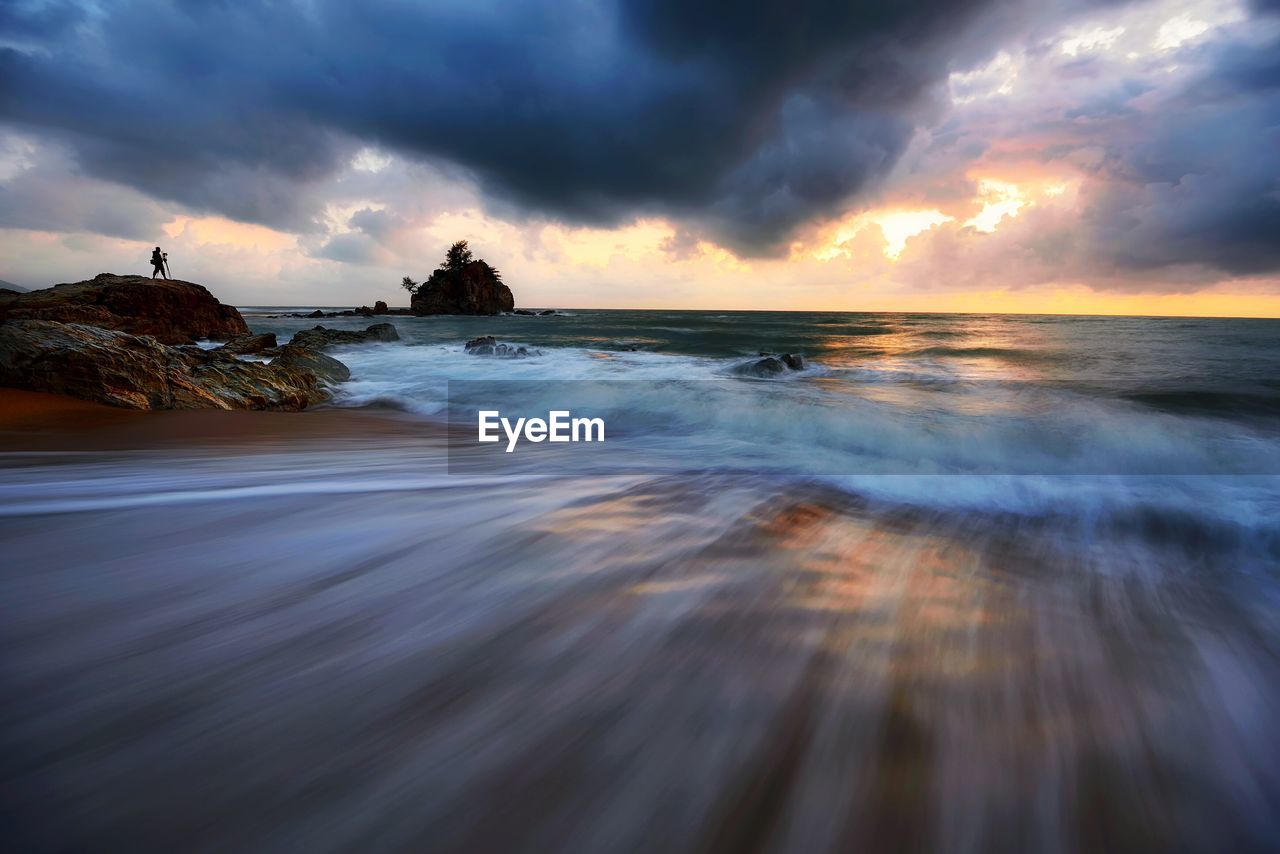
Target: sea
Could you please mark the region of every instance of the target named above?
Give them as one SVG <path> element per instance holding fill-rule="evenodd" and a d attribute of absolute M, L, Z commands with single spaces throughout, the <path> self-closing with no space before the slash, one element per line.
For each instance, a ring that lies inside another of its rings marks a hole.
<path fill-rule="evenodd" d="M 17 825 L 32 845 L 344 850 L 981 851 L 1271 851 L 1280 837 L 1280 340 L 1280 320 L 901 313 L 557 310 L 544 316 L 299 318 L 321 306 L 241 308 L 255 333 L 395 324 L 400 341 L 333 348 L 352 373 L 329 407 L 395 419 L 396 431 L 362 431 L 358 414 L 338 442 L 11 454 L 0 496 L 0 537 L 11 568 L 0 576 L 0 631 L 9 697 L 0 730 Z M 609 434 L 600 447 L 477 457 L 463 415 L 494 399 L 522 415 L 562 408 L 603 417 Z M 486 334 L 527 353 L 521 359 L 469 354 L 463 343 Z M 760 376 L 761 354 L 802 355 L 804 368 Z"/>

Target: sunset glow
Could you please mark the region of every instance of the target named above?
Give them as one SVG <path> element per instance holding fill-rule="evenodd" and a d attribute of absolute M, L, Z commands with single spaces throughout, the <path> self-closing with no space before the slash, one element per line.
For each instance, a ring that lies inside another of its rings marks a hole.
<path fill-rule="evenodd" d="M 982 210 L 963 224 L 982 232 L 993 233 L 1004 219 L 1016 217 L 1019 211 L 1028 203 L 1017 185 L 983 178 L 979 183 L 979 196 L 982 206 Z"/>
<path fill-rule="evenodd" d="M 19 99 L 0 120 L 0 188 L 8 201 L 0 229 L 1 278 L 31 287 L 80 278 L 99 269 L 134 269 L 161 238 L 172 244 L 175 266 L 217 280 L 235 300 L 341 304 L 403 299 L 398 279 L 422 272 L 451 240 L 467 238 L 540 302 L 570 305 L 701 305 L 740 308 L 912 308 L 1222 314 L 1272 314 L 1280 261 L 1247 226 L 1277 204 L 1274 150 L 1264 156 L 1270 90 L 1249 88 L 1251 68 L 1280 24 L 1240 3 L 1156 1 L 1089 8 L 1038 21 L 1033 33 L 1007 27 L 982 51 L 949 57 L 936 84 L 945 102 L 895 103 L 885 131 L 859 130 L 858 106 L 820 119 L 806 111 L 835 107 L 803 86 L 750 126 L 795 137 L 756 141 L 744 125 L 740 144 L 687 150 L 689 134 L 676 135 L 633 162 L 617 128 L 601 129 L 600 144 L 572 158 L 562 126 L 545 130 L 558 144 L 523 143 L 536 164 L 518 173 L 413 130 L 366 137 L 334 104 L 335 133 L 298 128 L 292 148 L 235 150 L 235 135 L 206 156 L 133 151 L 103 157 L 79 135 L 45 124 Z M 34 48 L 20 54 L 33 91 L 58 74 Z M 515 77 L 536 92 L 555 81 Z"/>

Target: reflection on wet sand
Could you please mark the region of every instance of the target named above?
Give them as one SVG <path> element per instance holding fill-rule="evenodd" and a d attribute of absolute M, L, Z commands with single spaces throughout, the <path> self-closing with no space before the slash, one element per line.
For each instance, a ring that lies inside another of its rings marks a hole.
<path fill-rule="evenodd" d="M 0 734 L 13 822 L 25 847 L 493 850 L 1196 850 L 1265 847 L 1279 829 L 1277 620 L 1250 576 L 1275 570 L 1190 532 L 1158 551 L 1130 523 L 929 510 L 871 501 L 821 486 L 746 476 L 535 480 L 450 478 L 425 462 L 414 485 L 345 493 L 308 480 L 343 460 L 296 456 L 116 459 L 34 467 L 0 505 L 0 531 L 9 567 L 0 579 L 5 704 Z M 204 495 L 157 507 L 107 503 L 34 515 L 10 515 L 27 502 L 77 494 L 109 464 L 115 489 L 145 473 L 150 490 L 203 488 Z M 295 490 L 254 494 L 264 467 Z M 367 447 L 349 461 L 369 477 L 380 470 Z"/>

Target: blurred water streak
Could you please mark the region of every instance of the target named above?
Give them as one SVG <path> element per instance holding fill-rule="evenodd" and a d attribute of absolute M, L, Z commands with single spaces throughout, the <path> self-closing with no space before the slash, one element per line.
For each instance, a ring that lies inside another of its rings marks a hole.
<path fill-rule="evenodd" d="M 1280 835 L 1280 627 L 1276 537 L 1261 520 L 1186 514 L 1206 485 L 1176 480 L 1047 479 L 1041 487 L 1092 500 L 1025 505 L 971 500 L 982 478 L 866 492 L 844 483 L 748 476 L 479 479 L 445 476 L 440 451 L 373 442 L 356 450 L 51 455 L 8 466 L 0 500 L 0 670 L 5 698 L 0 724 L 6 822 L 16 832 L 14 849 L 747 851 L 940 850 L 1266 850 Z M 1273 479 L 1213 486 L 1275 496 Z M 970 496 L 948 507 L 948 488 Z"/>

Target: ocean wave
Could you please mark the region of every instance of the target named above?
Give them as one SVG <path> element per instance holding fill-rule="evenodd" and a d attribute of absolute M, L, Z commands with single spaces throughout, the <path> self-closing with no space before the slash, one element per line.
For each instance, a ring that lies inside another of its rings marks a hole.
<path fill-rule="evenodd" d="M 914 350 L 903 354 L 909 357 L 979 358 L 990 358 L 1018 362 L 1051 362 L 1061 360 L 1065 355 L 1051 351 L 1020 348 L 985 346 L 953 347 L 949 346 L 932 346 Z"/>
<path fill-rule="evenodd" d="M 452 345 L 351 348 L 339 355 L 352 367 L 352 380 L 339 388 L 336 403 L 349 406 L 396 404 L 411 412 L 443 418 L 449 411 L 451 385 L 458 404 L 466 383 L 503 383 L 502 399 L 529 412 L 569 408 L 588 400 L 593 409 L 642 437 L 632 458 L 618 460 L 622 468 L 699 465 L 715 468 L 810 473 L 833 472 L 880 474 L 1189 474 L 1280 470 L 1275 439 L 1240 427 L 1230 432 L 1194 420 L 1127 409 L 1123 403 L 1034 384 L 977 382 L 933 374 L 840 369 L 819 365 L 766 380 L 734 376 L 740 360 L 711 359 L 658 353 L 549 348 L 522 360 L 468 355 Z"/>
<path fill-rule="evenodd" d="M 1129 392 L 1124 398 L 1162 412 L 1217 417 L 1237 418 L 1241 416 L 1280 416 L 1280 394 L 1252 393 L 1241 391 L 1221 391 L 1197 389 L 1157 390 Z"/>
<path fill-rule="evenodd" d="M 1122 478 L 1186 478 L 1170 493 L 1231 517 L 1256 500 L 1235 489 L 1244 473 L 1280 471 L 1280 437 L 1240 414 L 1275 415 L 1275 397 L 1260 380 L 1203 395 L 1193 389 L 1132 388 L 1133 362 L 1116 358 L 1104 345 L 1142 343 L 1134 358 L 1151 358 L 1147 374 L 1187 370 L 1196 353 L 1177 361 L 1161 350 L 1168 323 L 1143 344 L 1141 320 L 1090 319 L 1087 334 L 1075 319 L 1042 318 L 1071 332 L 1030 332 L 1029 318 L 894 316 L 883 321 L 826 314 L 817 317 L 733 315 L 734 323 L 712 322 L 697 313 L 595 312 L 579 329 L 512 318 L 413 318 L 399 322 L 403 343 L 336 349 L 354 376 L 336 392 L 338 406 L 391 406 L 436 421 L 449 416 L 449 381 L 526 381 L 519 403 L 543 410 L 565 407 L 556 383 L 637 382 L 591 392 L 627 437 L 634 452 L 617 458 L 616 470 L 630 472 L 699 470 L 804 478 L 831 477 L 841 490 L 931 506 L 1030 512 L 1092 512 L 1158 500 Z M 736 377 L 733 369 L 762 350 L 805 353 L 810 368 L 767 380 Z M 971 341 L 906 350 L 859 345 L 849 329 L 892 328 L 926 338 L 964 337 Z M 496 359 L 463 353 L 462 341 L 479 334 L 494 334 L 507 343 L 540 351 L 528 359 Z M 1053 364 L 1055 383 L 1046 383 L 1036 367 Z M 1254 359 L 1246 369 L 1267 376 L 1266 362 Z"/>

